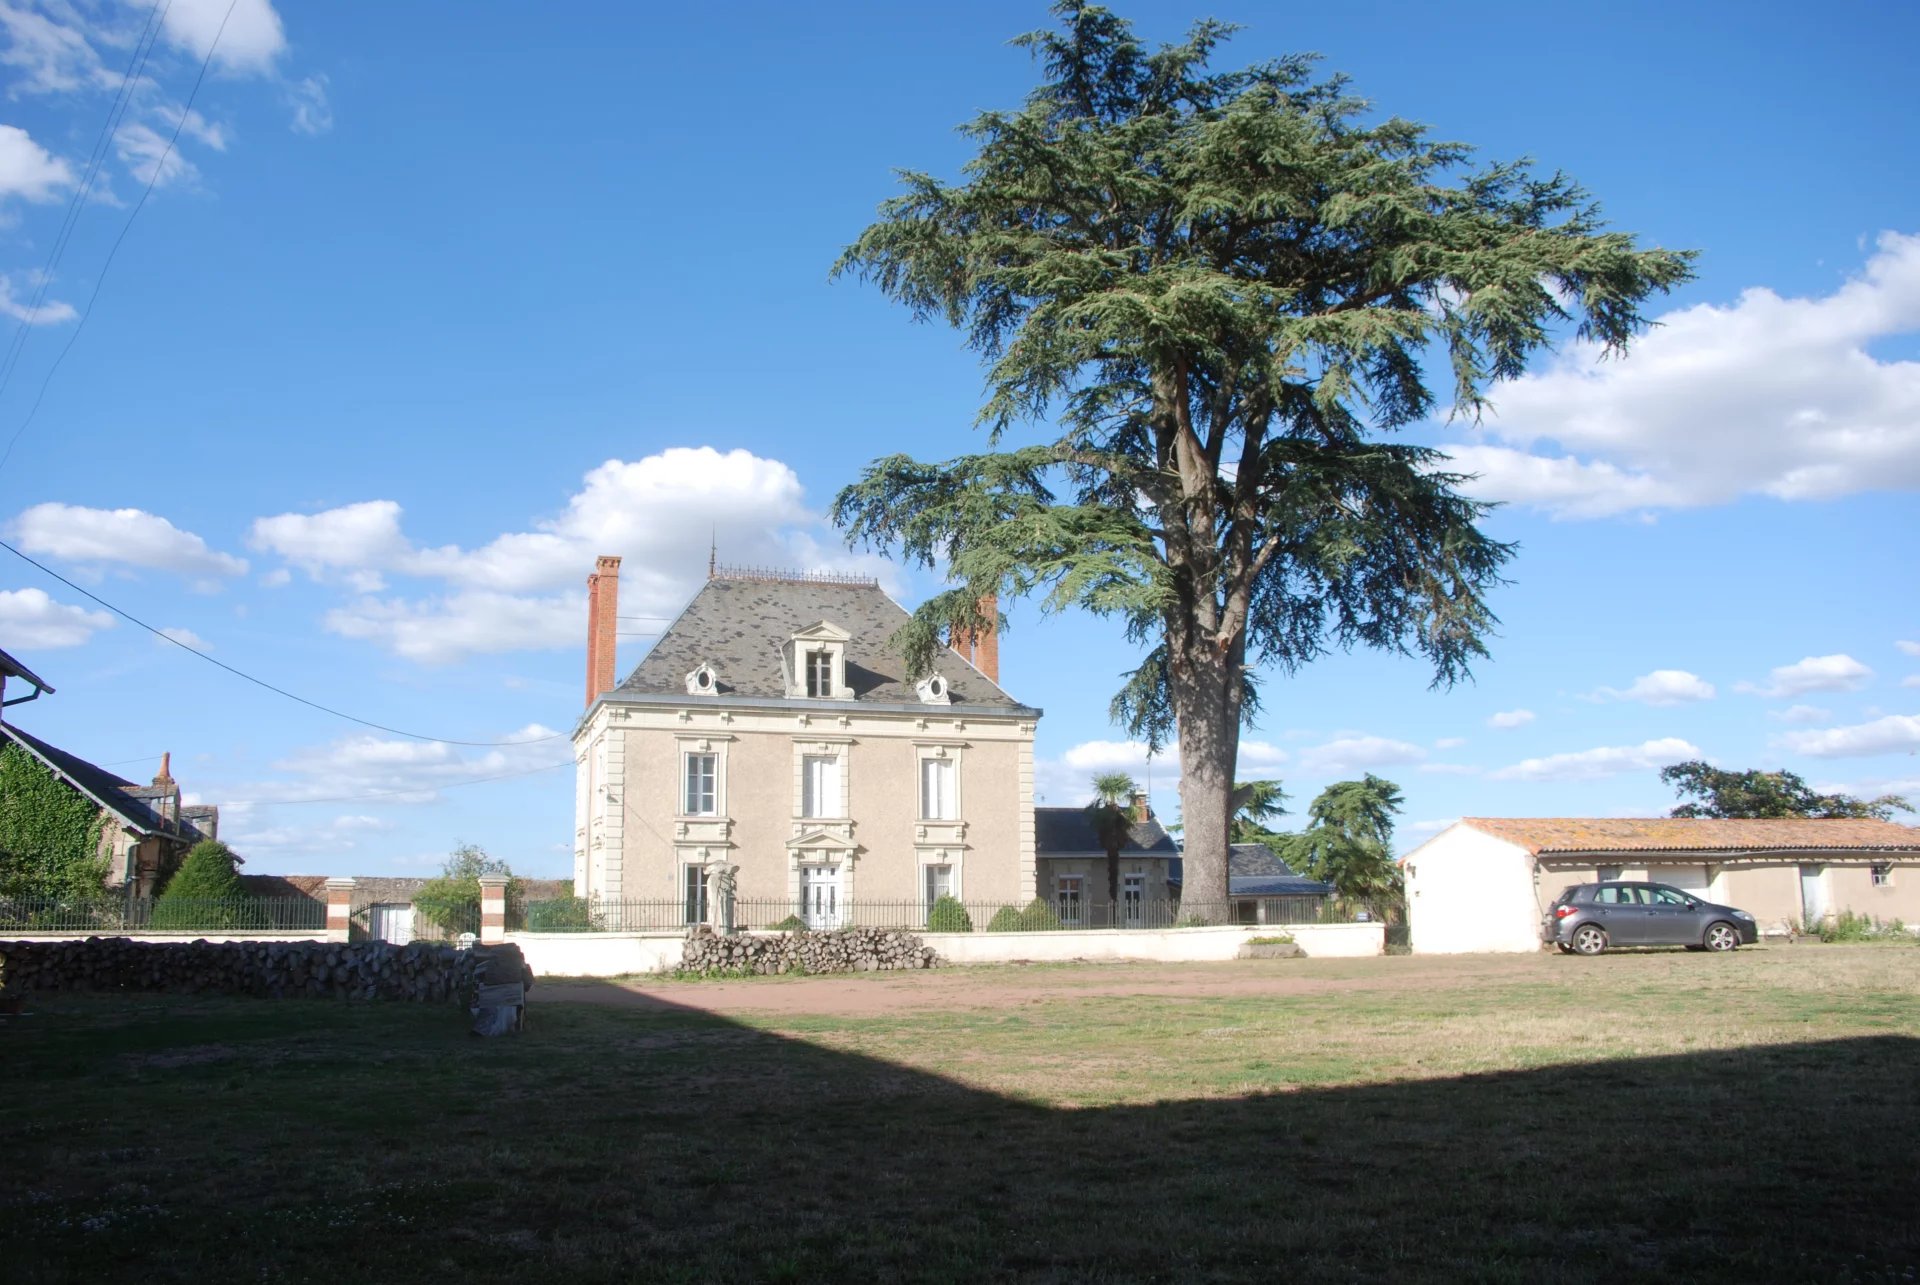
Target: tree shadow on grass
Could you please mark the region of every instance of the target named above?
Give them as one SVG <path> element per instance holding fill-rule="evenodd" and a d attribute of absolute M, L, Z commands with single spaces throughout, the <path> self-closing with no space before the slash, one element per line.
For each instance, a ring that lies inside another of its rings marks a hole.
<path fill-rule="evenodd" d="M 76 1279 L 134 1271 L 155 1279 L 382 1280 L 448 1275 L 505 1280 L 1345 1281 L 1384 1278 L 1500 1280 L 1906 1280 L 1919 1261 L 1920 1040 L 1890 1036 L 1603 1062 L 1474 1076 L 1108 1108 L 1060 1109 L 990 1093 L 926 1072 L 757 1029 L 649 996 L 621 1004 L 536 1004 L 523 1037 L 471 1042 L 437 1008 L 197 1002 L 186 1048 L 225 1051 L 142 1062 L 50 1027 L 6 1051 L 0 1131 L 17 1179 L 0 1215 L 15 1280 Z M 138 1211 L 89 1232 L 72 1219 L 116 1208 Z M 300 1011 L 315 1015 L 305 1035 L 286 1034 Z M 38 1094 L 37 1128 L 17 1106 Z"/>

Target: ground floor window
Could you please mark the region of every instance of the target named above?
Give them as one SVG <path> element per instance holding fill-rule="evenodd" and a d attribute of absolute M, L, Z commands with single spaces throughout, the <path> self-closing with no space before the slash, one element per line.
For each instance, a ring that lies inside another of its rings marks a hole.
<path fill-rule="evenodd" d="M 1123 920 L 1126 925 L 1137 927 L 1142 923 L 1145 885 L 1145 873 L 1131 873 L 1124 875 L 1122 885 L 1122 900 Z"/>
<path fill-rule="evenodd" d="M 953 895 L 953 867 L 949 864 L 931 864 L 924 867 L 924 876 L 923 883 L 925 908 L 930 913 L 933 906 L 941 897 L 949 897 Z"/>
<path fill-rule="evenodd" d="M 684 868 L 684 922 L 690 925 L 706 922 L 708 909 L 706 872 L 703 866 L 689 865 Z"/>
<path fill-rule="evenodd" d="M 1884 863 L 1872 865 L 1870 872 L 1871 883 L 1873 887 L 1893 887 L 1893 865 Z"/>
<path fill-rule="evenodd" d="M 1083 920 L 1083 877 L 1079 875 L 1062 875 L 1057 877 L 1056 894 L 1057 915 L 1063 924 L 1078 925 Z"/>

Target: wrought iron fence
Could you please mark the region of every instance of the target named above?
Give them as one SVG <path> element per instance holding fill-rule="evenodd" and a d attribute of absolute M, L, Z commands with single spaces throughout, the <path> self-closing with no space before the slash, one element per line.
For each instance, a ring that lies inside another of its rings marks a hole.
<path fill-rule="evenodd" d="M 740 930 L 826 930 L 851 927 L 900 929 L 921 932 L 1022 932 L 1096 929 L 1147 930 L 1216 925 L 1301 925 L 1350 922 L 1356 915 L 1321 898 L 1275 897 L 1208 903 L 1142 899 L 1113 904 L 1036 899 L 1030 902 L 886 901 L 812 902 L 802 905 L 786 899 L 735 899 L 730 924 Z M 509 906 L 508 929 L 541 932 L 677 932 L 707 919 L 705 905 L 680 899 L 619 900 L 567 897 L 542 901 L 516 902 Z M 730 916 L 718 913 L 710 922 L 727 923 Z"/>
<path fill-rule="evenodd" d="M 168 899 L 0 897 L 0 932 L 63 933 L 94 935 L 192 933 L 269 933 L 320 932 L 326 928 L 326 906 L 316 899 L 295 896 L 224 899 Z"/>

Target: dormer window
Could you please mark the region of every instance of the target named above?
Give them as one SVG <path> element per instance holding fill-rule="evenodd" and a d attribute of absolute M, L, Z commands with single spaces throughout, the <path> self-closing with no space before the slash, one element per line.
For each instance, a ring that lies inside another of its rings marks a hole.
<path fill-rule="evenodd" d="M 951 692 L 945 678 L 938 674 L 933 674 L 916 682 L 916 691 L 921 703 L 942 705 L 951 703 Z"/>
<path fill-rule="evenodd" d="M 687 675 L 685 680 L 687 693 L 691 695 L 712 695 L 717 693 L 718 686 L 717 675 L 711 664 L 704 664 Z"/>
<path fill-rule="evenodd" d="M 846 650 L 852 635 L 824 619 L 790 636 L 781 648 L 787 695 L 792 698 L 851 700 L 854 694 L 846 680 L 847 669 Z"/>

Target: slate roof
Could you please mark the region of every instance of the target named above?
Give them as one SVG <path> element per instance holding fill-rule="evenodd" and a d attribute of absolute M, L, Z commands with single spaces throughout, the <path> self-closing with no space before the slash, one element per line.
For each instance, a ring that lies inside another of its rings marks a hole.
<path fill-rule="evenodd" d="M 669 696 L 685 701 L 725 703 L 730 699 L 787 700 L 780 649 L 793 634 L 826 620 L 847 632 L 846 680 L 857 702 L 924 706 L 906 674 L 903 659 L 889 647 L 889 641 L 910 617 L 873 582 L 838 582 L 804 579 L 728 577 L 725 573 L 707 581 L 631 674 L 609 696 L 617 700 Z M 1038 714 L 1013 699 L 956 653 L 943 649 L 935 658 L 935 670 L 947 681 L 953 705 Z M 684 678 L 704 663 L 712 665 L 717 676 L 717 695 L 689 697 Z"/>
<path fill-rule="evenodd" d="M 162 816 L 132 792 L 143 788 L 87 761 L 51 745 L 11 724 L 0 724 L 0 739 L 12 741 L 44 763 L 59 776 L 101 806 L 119 815 L 126 824 L 137 833 L 175 833 Z"/>
<path fill-rule="evenodd" d="M 1920 829 L 1872 819 L 1799 819 L 1579 818 L 1465 818 L 1461 823 L 1525 848 L 1532 854 L 1612 852 L 1899 851 L 1920 852 Z"/>
<path fill-rule="evenodd" d="M 1104 856 L 1106 851 L 1087 811 L 1078 807 L 1034 807 L 1036 855 L 1042 857 L 1095 854 Z M 1172 838 L 1157 820 L 1150 818 L 1143 822 L 1136 821 L 1130 826 L 1128 843 L 1120 856 L 1133 858 L 1152 857 L 1177 858 L 1180 853 Z"/>
<path fill-rule="evenodd" d="M 1288 864 L 1263 843 L 1230 844 L 1229 853 L 1229 896 L 1330 896 L 1333 890 L 1330 884 L 1295 873 Z"/>

